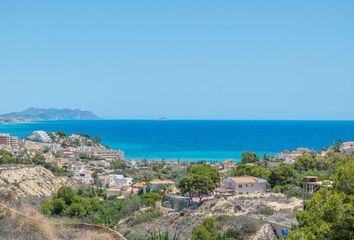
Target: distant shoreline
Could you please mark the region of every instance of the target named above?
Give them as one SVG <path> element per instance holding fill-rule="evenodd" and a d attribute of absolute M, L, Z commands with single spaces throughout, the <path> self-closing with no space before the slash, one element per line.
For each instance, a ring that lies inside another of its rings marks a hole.
<path fill-rule="evenodd" d="M 241 158 L 241 154 L 246 151 L 255 152 L 262 158 L 265 153 L 272 155 L 285 150 L 293 150 L 299 147 L 305 147 L 318 151 L 334 144 L 336 140 L 349 141 L 354 141 L 354 121 L 308 121 L 288 120 L 284 121 L 274 120 L 263 121 L 257 120 L 170 120 L 166 121 L 150 120 L 121 120 L 106 119 L 102 120 L 77 120 L 41 121 L 21 123 L 12 123 L 0 125 L 0 132 L 9 133 L 16 136 L 23 137 L 35 130 L 42 130 L 51 132 L 63 130 L 69 134 L 74 133 L 84 133 L 94 137 L 98 135 L 102 139 L 102 143 L 115 150 L 124 150 L 126 159 L 137 160 L 159 160 L 174 161 L 193 162 L 201 160 L 209 162 L 218 162 L 230 159 L 237 161 Z"/>

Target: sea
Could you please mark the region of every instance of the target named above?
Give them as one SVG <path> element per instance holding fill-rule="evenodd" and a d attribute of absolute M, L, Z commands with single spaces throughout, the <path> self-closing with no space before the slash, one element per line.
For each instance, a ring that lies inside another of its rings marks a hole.
<path fill-rule="evenodd" d="M 204 120 L 95 120 L 93 121 L 48 121 L 27 123 L 7 124 L 0 125 L 0 133 L 8 133 L 16 136 L 23 137 L 36 130 L 53 131 L 64 130 L 67 134 L 78 133 L 84 133 L 93 137 L 99 136 L 104 144 L 116 150 L 124 150 L 127 159 L 140 160 L 144 159 L 159 160 L 202 161 L 222 161 L 229 159 L 239 160 L 243 151 L 251 151 L 256 153 L 261 157 L 265 154 L 273 155 L 284 150 L 292 150 L 302 146 L 315 150 L 320 150 L 334 144 L 336 140 L 349 141 L 354 141 L 354 121 L 272 121 Z"/>

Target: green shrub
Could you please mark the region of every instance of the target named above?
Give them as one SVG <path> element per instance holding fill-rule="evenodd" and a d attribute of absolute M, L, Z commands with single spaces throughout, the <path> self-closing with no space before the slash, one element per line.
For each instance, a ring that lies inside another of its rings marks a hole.
<path fill-rule="evenodd" d="M 274 209 L 268 206 L 263 206 L 265 207 L 261 207 L 259 210 L 259 214 L 267 216 L 273 215 L 275 211 L 274 210 Z"/>
<path fill-rule="evenodd" d="M 128 220 L 128 223 L 131 225 L 137 225 L 146 222 L 150 221 L 152 219 L 158 218 L 162 216 L 162 214 L 158 209 L 154 208 L 149 208 L 143 213 L 139 215 Z"/>
<path fill-rule="evenodd" d="M 80 218 L 86 215 L 87 213 L 87 212 L 82 204 L 77 203 L 73 203 L 68 207 L 66 211 L 66 215 L 72 217 L 76 217 Z"/>
<path fill-rule="evenodd" d="M 51 206 L 52 211 L 52 215 L 62 215 L 63 211 L 64 213 L 65 207 L 65 203 L 63 199 L 59 198 L 54 198 L 51 204 L 52 204 L 52 208 Z"/>
<path fill-rule="evenodd" d="M 142 197 L 143 204 L 147 206 L 154 207 L 158 201 L 161 201 L 163 197 L 158 193 L 154 192 L 149 192 L 145 194 Z"/>
<path fill-rule="evenodd" d="M 162 234 L 163 233 L 157 232 L 159 233 L 152 233 L 150 237 L 149 237 L 144 240 L 180 240 L 179 235 L 175 233 L 174 235 L 170 235 L 168 231 L 166 231 L 166 232 Z"/>

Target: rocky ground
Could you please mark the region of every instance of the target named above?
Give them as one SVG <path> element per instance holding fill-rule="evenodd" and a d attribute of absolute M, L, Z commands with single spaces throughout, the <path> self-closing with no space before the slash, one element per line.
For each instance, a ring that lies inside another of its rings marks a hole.
<path fill-rule="evenodd" d="M 120 229 L 129 239 L 134 239 L 134 237 L 141 235 L 145 235 L 150 232 L 157 231 L 163 232 L 168 230 L 171 234 L 177 232 L 182 239 L 190 239 L 193 229 L 201 224 L 206 217 L 217 217 L 228 216 L 232 217 L 232 221 L 241 223 L 247 222 L 254 223 L 257 227 L 256 232 L 246 239 L 259 240 L 274 239 L 275 236 L 268 221 L 277 223 L 288 226 L 296 222 L 295 212 L 302 209 L 302 203 L 301 199 L 293 198 L 288 199 L 284 194 L 270 193 L 258 193 L 256 194 L 240 195 L 236 196 L 216 198 L 205 202 L 198 208 L 194 210 L 185 210 L 181 212 L 177 212 L 161 207 L 160 210 L 164 213 L 162 217 L 134 226 L 130 226 L 127 224 L 121 224 Z"/>
<path fill-rule="evenodd" d="M 125 239 L 115 237 L 111 234 L 103 231 L 98 231 L 97 229 L 93 229 L 73 227 L 71 223 L 73 220 L 61 219 L 50 219 L 44 216 L 35 209 L 28 205 L 16 206 L 12 206 L 10 202 L 0 201 L 0 239 L 5 240 L 53 240 L 57 239 L 64 240 L 74 239 L 81 240 L 102 240 L 100 239 L 111 240 L 116 239 L 121 240 Z"/>
<path fill-rule="evenodd" d="M 67 185 L 71 185 L 67 177 L 58 177 L 54 176 L 52 172 L 40 166 L 16 165 L 0 165 L 0 192 L 3 194 L 7 192 L 11 193 L 15 199 L 20 199 L 26 197 L 46 197 L 50 196 L 55 192 L 62 186 Z"/>

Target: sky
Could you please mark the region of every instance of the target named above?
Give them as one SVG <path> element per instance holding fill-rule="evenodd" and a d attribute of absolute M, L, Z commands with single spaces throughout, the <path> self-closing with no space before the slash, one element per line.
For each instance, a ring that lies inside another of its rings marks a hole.
<path fill-rule="evenodd" d="M 1 0 L 0 5 L 0 82 L 1 96 L 0 113 L 19 111 L 29 107 L 58 108 L 76 108 L 92 111 L 103 118 L 112 119 L 153 119 L 161 117 L 176 119 L 337 119 L 349 120 L 354 118 L 354 1 L 301 0 L 293 1 L 234 1 L 181 0 L 119 1 L 115 0 L 95 1 L 84 0 L 36 1 Z"/>

